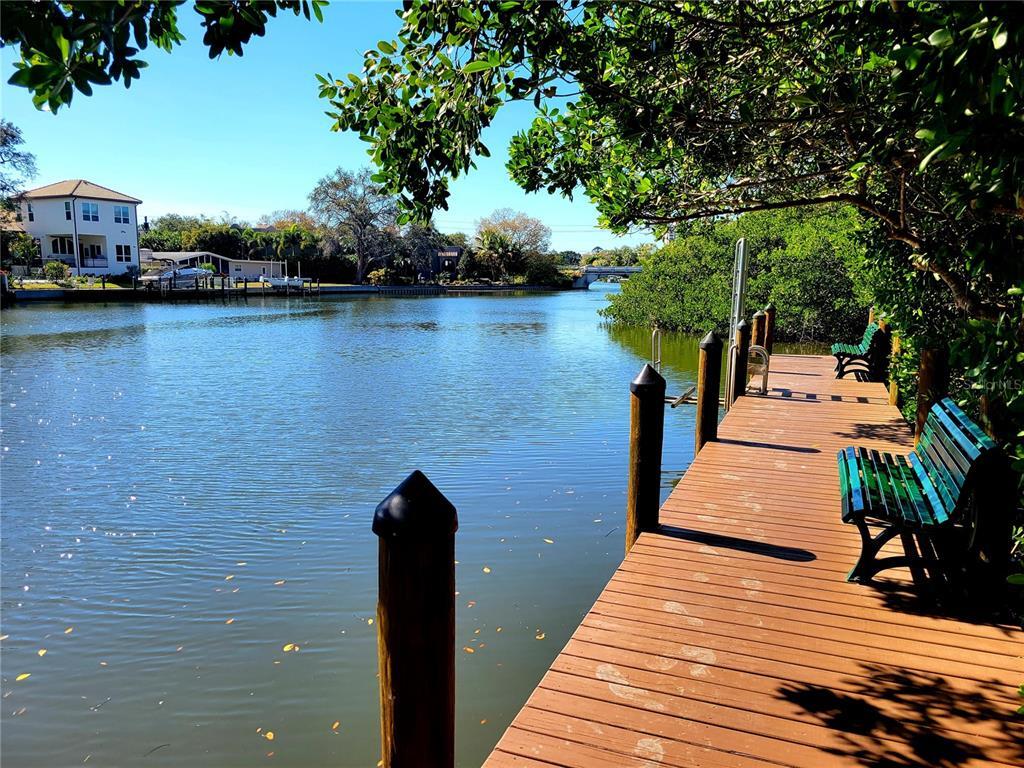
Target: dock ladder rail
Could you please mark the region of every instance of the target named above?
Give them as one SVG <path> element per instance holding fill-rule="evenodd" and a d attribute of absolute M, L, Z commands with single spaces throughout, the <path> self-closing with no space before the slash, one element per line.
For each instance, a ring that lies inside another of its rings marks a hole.
<path fill-rule="evenodd" d="M 652 343 L 651 365 L 660 375 L 662 364 L 661 330 L 655 323 L 652 327 L 651 345 Z M 696 404 L 696 385 L 692 385 L 680 395 L 666 395 L 664 400 L 665 404 L 670 405 L 673 409 L 684 404 Z"/>
<path fill-rule="evenodd" d="M 761 375 L 761 382 L 758 394 L 766 395 L 768 391 L 768 380 L 770 368 L 770 355 L 766 348 L 760 345 L 750 345 L 747 363 L 748 376 Z M 738 362 L 736 358 L 739 349 L 734 341 L 728 348 L 729 369 L 732 369 Z M 729 376 L 726 380 L 726 389 L 725 402 L 731 404 L 733 400 L 733 377 Z M 751 364 L 750 357 L 759 357 L 759 362 Z M 749 385 L 743 394 L 749 390 Z"/>

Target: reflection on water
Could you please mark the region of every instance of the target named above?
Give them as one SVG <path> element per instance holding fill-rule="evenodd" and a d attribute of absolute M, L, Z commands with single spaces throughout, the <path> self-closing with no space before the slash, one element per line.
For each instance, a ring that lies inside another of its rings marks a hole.
<path fill-rule="evenodd" d="M 603 290 L 562 294 L 410 298 L 265 299 L 225 304 L 42 306 L 5 311 L 2 342 L 2 491 L 3 764 L 28 768 L 77 765 L 246 766 L 269 760 L 281 766 L 373 765 L 378 757 L 375 631 L 376 545 L 369 526 L 374 505 L 412 469 L 422 468 L 458 507 L 458 648 L 458 693 L 458 764 L 478 765 L 538 681 L 622 557 L 629 382 L 651 353 L 648 332 L 605 328 L 598 317 Z M 665 491 L 692 458 L 692 409 L 680 408 L 667 413 Z M 694 383 L 695 339 L 665 335 L 663 351 L 670 391 Z"/>

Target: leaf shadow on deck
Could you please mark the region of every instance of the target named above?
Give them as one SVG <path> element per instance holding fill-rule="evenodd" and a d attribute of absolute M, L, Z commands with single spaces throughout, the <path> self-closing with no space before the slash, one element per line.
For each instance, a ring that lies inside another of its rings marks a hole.
<path fill-rule="evenodd" d="M 1014 625 L 1012 616 L 1005 615 L 1005 602 L 987 597 L 983 598 L 957 591 L 953 586 L 929 578 L 924 584 L 916 585 L 897 579 L 876 579 L 870 583 L 870 588 L 876 592 L 886 609 L 900 613 L 954 620 L 972 624 L 981 624 L 992 627 L 1004 633 L 1007 638 L 1019 636 L 1020 627 Z"/>
<path fill-rule="evenodd" d="M 894 420 L 884 424 L 858 423 L 853 425 L 852 429 L 841 430 L 834 433 L 836 437 L 848 439 L 853 445 L 859 440 L 867 440 L 890 441 L 899 444 L 913 438 L 913 432 L 907 423 L 901 420 Z"/>
<path fill-rule="evenodd" d="M 888 768 L 951 768 L 969 761 L 992 761 L 1007 764 L 1024 764 L 1024 745 L 1020 724 L 1011 721 L 1013 708 L 1007 695 L 1008 683 L 990 680 L 979 690 L 967 692 L 940 674 L 871 663 L 861 663 L 862 677 L 848 678 L 849 690 L 840 691 L 808 683 L 787 683 L 778 689 L 782 697 L 806 711 L 835 733 L 846 746 L 831 748 L 829 752 L 851 758 L 860 764 Z M 1005 726 L 996 739 L 976 736 L 976 723 L 1001 721 Z M 874 702 L 884 702 L 884 710 Z"/>
<path fill-rule="evenodd" d="M 725 535 L 662 524 L 656 533 L 669 537 L 701 544 L 716 548 L 731 549 L 778 559 L 796 562 L 809 562 L 817 559 L 814 553 L 804 549 L 766 543 Z"/>

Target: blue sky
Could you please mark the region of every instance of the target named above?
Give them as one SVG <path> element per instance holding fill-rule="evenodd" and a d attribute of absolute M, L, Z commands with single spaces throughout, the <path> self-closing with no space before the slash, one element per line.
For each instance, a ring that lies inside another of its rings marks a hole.
<path fill-rule="evenodd" d="M 324 110 L 329 106 L 318 98 L 314 73 L 341 75 L 362 69 L 362 52 L 381 39 L 393 37 L 399 26 L 394 3 L 336 2 L 326 8 L 323 25 L 286 14 L 270 22 L 266 37 L 252 41 L 242 58 L 226 56 L 210 61 L 202 44 L 198 17 L 188 5 L 181 8 L 179 23 L 188 40 L 171 54 L 150 47 L 143 57 L 150 65 L 128 91 L 120 83 L 96 88 L 91 98 L 77 93 L 71 106 L 54 115 L 34 110 L 26 90 L 2 84 L 3 114 L 24 131 L 28 150 L 36 155 L 39 173 L 32 186 L 70 178 L 84 178 L 143 199 L 139 214 L 153 217 L 168 211 L 218 216 L 225 212 L 249 221 L 279 208 L 306 208 L 306 196 L 318 179 L 338 166 L 354 169 L 369 163 L 365 145 L 353 134 L 331 133 Z M 597 228 L 597 212 L 581 194 L 573 202 L 543 193 L 527 195 L 509 180 L 505 167 L 509 138 L 532 120 L 532 104 L 506 106 L 484 137 L 493 157 L 478 159 L 478 169 L 453 184 L 449 211 L 439 211 L 434 220 L 443 231 L 472 231 L 475 221 L 498 207 L 510 207 L 541 218 L 553 230 L 553 248 L 581 250 L 650 241 L 650 234 L 640 233 L 620 238 Z M 3 81 L 13 72 L 11 49 L 3 49 Z"/>

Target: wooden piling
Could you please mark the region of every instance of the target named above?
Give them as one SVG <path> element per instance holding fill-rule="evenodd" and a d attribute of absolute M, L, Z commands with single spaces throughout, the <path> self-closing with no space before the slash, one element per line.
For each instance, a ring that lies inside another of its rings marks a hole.
<path fill-rule="evenodd" d="M 424 474 L 416 470 L 376 507 L 372 529 L 379 538 L 378 593 L 377 614 L 383 768 L 454 768 L 455 626 L 455 583 L 454 536 L 458 526 L 456 509 Z"/>
<path fill-rule="evenodd" d="M 875 307 L 871 306 L 869 309 L 868 318 L 868 324 L 874 323 L 876 319 L 876 314 Z"/>
<path fill-rule="evenodd" d="M 894 333 L 891 340 L 890 361 L 889 395 L 888 404 L 894 406 L 898 406 L 899 395 L 898 390 L 898 385 L 893 375 L 893 366 L 901 350 L 901 344 L 899 335 Z"/>
<path fill-rule="evenodd" d="M 928 412 L 932 405 L 948 394 L 949 380 L 949 350 L 945 347 L 937 348 L 921 348 L 918 378 L 918 390 L 915 433 L 915 442 L 920 439 Z"/>
<path fill-rule="evenodd" d="M 764 346 L 766 323 L 766 313 L 762 310 L 760 310 L 753 315 L 751 334 L 751 344 L 757 346 Z"/>
<path fill-rule="evenodd" d="M 747 385 L 747 376 L 751 331 L 750 325 L 745 320 L 741 320 L 737 326 L 734 342 L 736 351 L 733 366 L 732 403 L 745 393 Z"/>
<path fill-rule="evenodd" d="M 711 330 L 699 344 L 695 438 L 695 457 L 699 452 L 705 443 L 717 439 L 719 407 L 719 394 L 721 386 L 722 340 Z"/>
<path fill-rule="evenodd" d="M 627 490 L 626 535 L 625 548 L 627 553 L 641 532 L 655 530 L 658 525 L 664 421 L 666 381 L 650 364 L 646 364 L 630 385 L 631 409 L 628 486 Z"/>
<path fill-rule="evenodd" d="M 776 313 L 776 309 L 771 302 L 764 308 L 765 316 L 765 336 L 763 345 L 767 351 L 771 356 L 773 347 L 775 331 Z"/>

